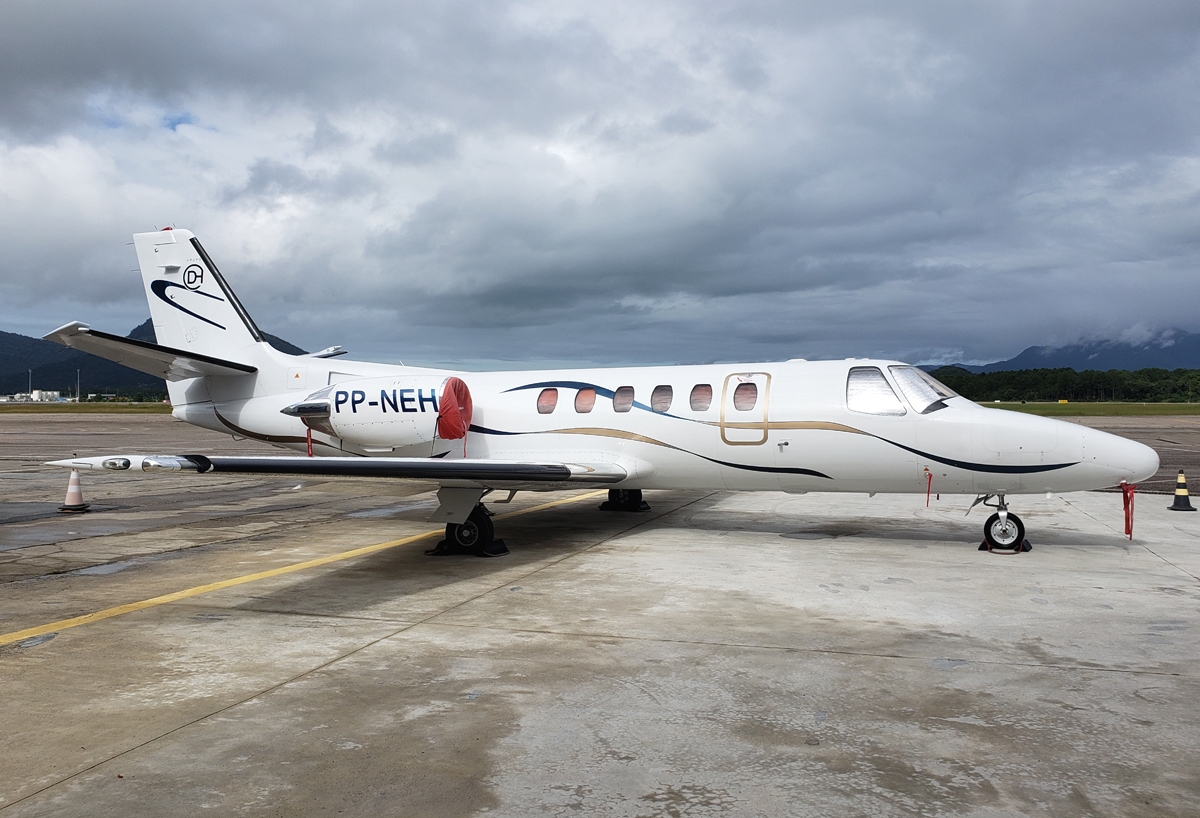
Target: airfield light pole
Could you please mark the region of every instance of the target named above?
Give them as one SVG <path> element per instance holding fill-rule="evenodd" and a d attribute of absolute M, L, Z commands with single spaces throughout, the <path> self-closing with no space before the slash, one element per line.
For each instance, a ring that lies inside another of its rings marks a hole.
<path fill-rule="evenodd" d="M 76 399 L 76 403 L 80 402 L 80 371 L 81 370 L 77 369 L 77 378 Z"/>
<path fill-rule="evenodd" d="M 28 394 L 32 394 L 32 369 L 27 370 L 29 374 L 28 389 Z"/>

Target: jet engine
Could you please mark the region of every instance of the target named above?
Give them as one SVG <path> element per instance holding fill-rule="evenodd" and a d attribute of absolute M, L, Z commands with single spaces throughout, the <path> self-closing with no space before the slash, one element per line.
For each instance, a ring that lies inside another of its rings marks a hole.
<path fill-rule="evenodd" d="M 435 438 L 454 439 L 464 437 L 470 422 L 471 400 L 465 384 L 459 378 L 433 375 L 354 379 L 329 386 L 282 410 L 284 414 L 299 417 L 310 429 L 330 435 L 369 451 L 387 451 L 431 444 Z"/>

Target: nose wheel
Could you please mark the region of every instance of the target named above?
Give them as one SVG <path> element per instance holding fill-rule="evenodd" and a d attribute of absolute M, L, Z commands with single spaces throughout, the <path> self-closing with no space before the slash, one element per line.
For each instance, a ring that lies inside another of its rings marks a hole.
<path fill-rule="evenodd" d="M 984 524 L 984 535 L 987 545 L 993 548 L 1011 550 L 1024 549 L 1025 528 L 1020 518 L 1014 514 L 998 512 L 990 516 Z"/>
<path fill-rule="evenodd" d="M 987 502 L 991 495 L 980 495 L 970 508 L 983 504 L 998 510 L 986 520 L 984 527 L 984 541 L 979 550 L 1001 550 L 1016 553 L 1030 551 L 1031 547 L 1025 539 L 1025 526 L 1017 515 L 1010 513 L 1003 495 L 996 495 L 997 502 L 993 505 Z"/>

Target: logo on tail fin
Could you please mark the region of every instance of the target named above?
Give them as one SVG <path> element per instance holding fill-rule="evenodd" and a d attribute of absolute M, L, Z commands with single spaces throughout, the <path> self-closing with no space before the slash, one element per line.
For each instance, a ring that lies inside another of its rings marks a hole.
<path fill-rule="evenodd" d="M 202 286 L 204 278 L 204 273 L 203 268 L 198 265 L 191 265 L 183 272 L 183 283 L 186 288 L 193 291 L 197 290 Z"/>
<path fill-rule="evenodd" d="M 225 327 L 181 305 L 174 300 L 174 295 L 167 295 L 168 289 L 178 289 L 223 302 L 222 298 L 197 290 L 203 280 L 203 269 L 193 265 L 185 271 L 185 282 L 190 282 L 189 275 L 195 270 L 195 287 L 183 285 L 161 279 L 151 282 L 151 290 L 158 298 L 167 304 L 187 314 L 219 329 L 225 330 Z"/>

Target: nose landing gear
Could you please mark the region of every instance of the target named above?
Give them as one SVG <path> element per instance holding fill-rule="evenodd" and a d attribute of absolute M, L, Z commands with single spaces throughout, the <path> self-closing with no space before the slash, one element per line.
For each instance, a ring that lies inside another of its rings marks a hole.
<path fill-rule="evenodd" d="M 1014 553 L 1027 552 L 1032 549 L 1025 537 L 1025 528 L 1020 518 L 1009 511 L 1003 495 L 996 495 L 997 502 L 993 504 L 987 502 L 993 495 L 984 495 L 977 498 L 971 507 L 981 504 L 998 510 L 986 520 L 984 527 L 984 541 L 978 550 L 999 550 L 1010 551 Z"/>

